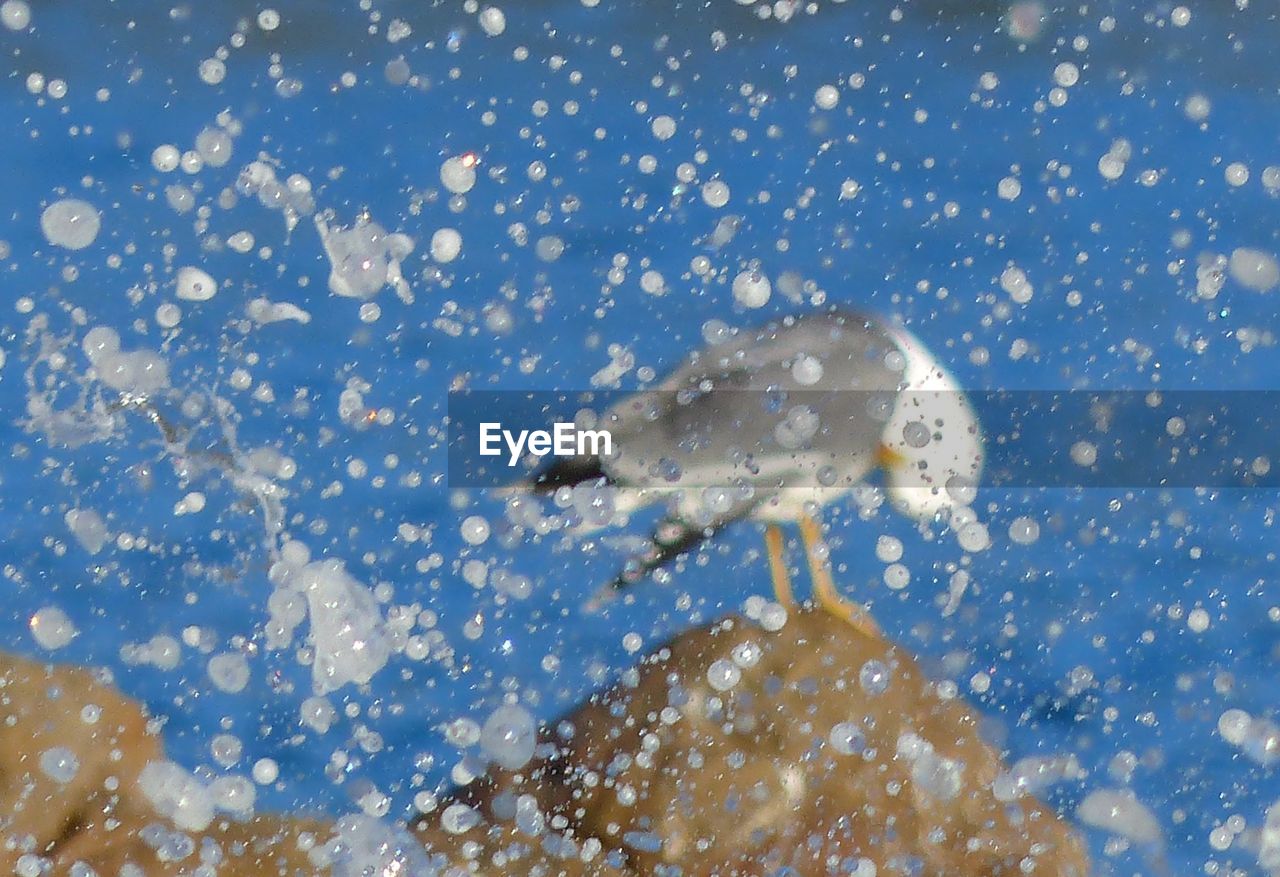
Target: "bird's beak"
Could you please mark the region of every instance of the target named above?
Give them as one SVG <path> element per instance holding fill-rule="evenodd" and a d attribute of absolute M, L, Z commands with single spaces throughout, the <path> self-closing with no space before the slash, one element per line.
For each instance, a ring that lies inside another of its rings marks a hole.
<path fill-rule="evenodd" d="M 909 462 L 907 457 L 884 443 L 878 443 L 874 458 L 877 466 L 885 471 L 904 468 Z"/>

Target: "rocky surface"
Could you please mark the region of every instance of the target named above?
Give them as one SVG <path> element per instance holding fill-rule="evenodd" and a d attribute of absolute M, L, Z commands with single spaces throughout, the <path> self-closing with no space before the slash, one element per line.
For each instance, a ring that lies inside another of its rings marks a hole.
<path fill-rule="evenodd" d="M 974 712 L 925 678 L 912 657 L 883 640 L 865 636 L 824 613 L 805 611 L 774 633 L 736 616 L 684 634 L 648 656 L 617 685 L 544 730 L 536 758 L 519 771 L 495 770 L 412 827 L 423 848 L 401 851 L 402 872 L 570 875 L 854 874 L 965 875 L 1008 874 L 1085 875 L 1089 866 L 1080 838 L 1053 811 L 1031 796 L 1002 800 L 992 791 L 1003 768 L 999 753 L 981 739 Z M 139 779 L 146 765 L 163 761 L 163 748 L 140 708 L 86 671 L 0 656 L 0 873 L 71 873 L 77 861 L 109 876 L 131 861 L 146 875 L 192 874 L 203 862 L 222 875 L 323 874 L 336 827 L 323 821 L 263 815 L 238 820 L 217 814 L 201 829 L 175 827 L 172 809 L 162 815 Z M 485 818 L 467 831 L 445 831 L 440 813 L 455 803 L 473 807 Z M 373 836 L 357 826 L 357 844 Z"/>
<path fill-rule="evenodd" d="M 578 839 L 596 838 L 610 861 L 635 874 L 861 874 L 1088 874 L 1088 863 L 1081 840 L 1056 814 L 1032 796 L 998 801 L 992 785 L 1004 767 L 998 752 L 980 738 L 976 716 L 961 700 L 944 698 L 907 653 L 820 612 L 806 612 L 771 634 L 746 619 L 734 618 L 683 634 L 648 657 L 632 677 L 583 706 L 544 735 L 548 756 L 522 773 L 499 773 L 464 794 L 498 825 L 513 796 L 531 794 L 550 817 L 560 816 Z"/>

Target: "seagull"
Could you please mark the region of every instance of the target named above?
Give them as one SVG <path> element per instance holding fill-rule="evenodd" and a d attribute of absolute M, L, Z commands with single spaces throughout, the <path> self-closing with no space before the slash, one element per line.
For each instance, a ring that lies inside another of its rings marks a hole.
<path fill-rule="evenodd" d="M 955 379 L 905 327 L 853 312 L 835 309 L 784 317 L 755 329 L 732 331 L 726 327 L 654 387 L 621 398 L 602 413 L 594 427 L 610 431 L 612 444 L 604 455 L 561 457 L 530 476 L 523 487 L 544 494 L 586 486 L 612 487 L 613 523 L 645 505 L 665 501 L 669 511 L 646 546 L 603 592 L 616 595 L 735 521 L 746 518 L 762 521 L 773 588 L 779 604 L 795 607 L 780 524 L 795 521 L 802 537 L 816 603 L 870 636 L 882 635 L 865 607 L 842 596 L 832 580 L 818 518 L 821 508 L 840 500 L 881 471 L 892 508 L 920 522 L 944 518 L 970 503 L 983 465 L 983 441 L 976 413 Z"/>

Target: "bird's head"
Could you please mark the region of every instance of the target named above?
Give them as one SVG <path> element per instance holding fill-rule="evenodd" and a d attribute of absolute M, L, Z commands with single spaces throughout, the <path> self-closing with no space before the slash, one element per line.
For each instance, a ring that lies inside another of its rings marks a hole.
<path fill-rule="evenodd" d="M 977 416 L 963 390 L 946 369 L 940 365 L 919 340 L 904 329 L 896 327 L 891 330 L 903 358 L 901 389 L 881 439 L 876 461 L 885 473 L 888 497 L 896 509 L 917 520 L 926 521 L 972 502 L 983 467 L 983 438 Z"/>

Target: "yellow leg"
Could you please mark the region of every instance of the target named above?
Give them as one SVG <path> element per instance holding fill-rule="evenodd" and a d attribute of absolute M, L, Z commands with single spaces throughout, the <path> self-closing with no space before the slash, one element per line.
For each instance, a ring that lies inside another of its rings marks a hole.
<path fill-rule="evenodd" d="M 788 573 L 786 567 L 784 556 L 783 535 L 777 524 L 768 523 L 765 530 L 765 541 L 775 597 L 779 603 L 789 610 L 794 610 L 796 606 Z"/>
<path fill-rule="evenodd" d="M 811 574 L 815 601 L 825 610 L 848 623 L 863 634 L 878 639 L 884 639 L 880 629 L 864 606 L 843 597 L 838 593 L 827 561 L 818 556 L 818 549 L 821 538 L 820 528 L 815 520 L 806 515 L 800 518 L 799 525 Z"/>

